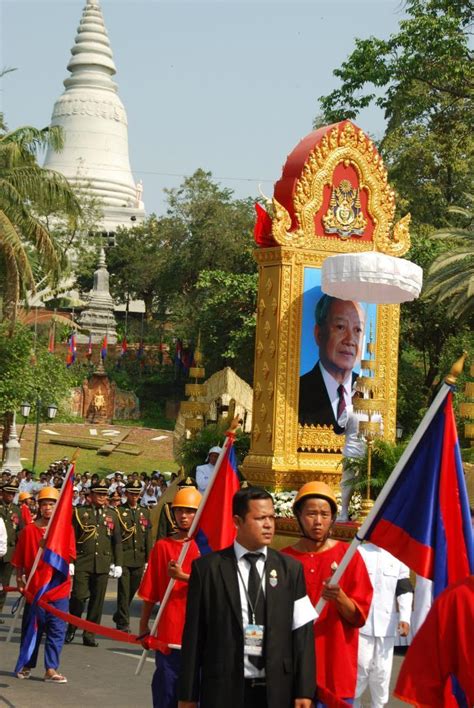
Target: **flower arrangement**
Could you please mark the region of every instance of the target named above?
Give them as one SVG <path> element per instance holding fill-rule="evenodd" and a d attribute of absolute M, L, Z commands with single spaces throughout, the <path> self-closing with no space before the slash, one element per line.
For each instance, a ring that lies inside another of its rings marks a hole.
<path fill-rule="evenodd" d="M 290 490 L 292 491 L 271 492 L 273 499 L 276 516 L 279 518 L 293 518 L 293 504 L 298 490 Z M 360 492 L 355 491 L 352 496 L 349 506 L 349 516 L 353 519 L 357 519 L 361 510 L 362 496 Z M 335 494 L 338 506 L 338 511 L 340 514 L 341 508 L 341 495 L 338 490 Z"/>
<path fill-rule="evenodd" d="M 296 489 L 291 491 L 269 492 L 272 494 L 276 516 L 280 518 L 293 518 L 293 511 L 292 509 L 294 500 L 297 493 Z"/>

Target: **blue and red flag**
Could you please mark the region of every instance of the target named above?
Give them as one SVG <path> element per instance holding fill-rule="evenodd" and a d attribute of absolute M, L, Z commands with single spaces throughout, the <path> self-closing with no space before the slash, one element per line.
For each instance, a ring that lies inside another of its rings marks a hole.
<path fill-rule="evenodd" d="M 76 358 L 77 349 L 76 340 L 76 336 L 74 332 L 69 336 L 68 348 L 66 358 L 66 366 L 69 368 L 75 362 Z"/>
<path fill-rule="evenodd" d="M 203 501 L 204 505 L 200 514 L 195 540 L 202 555 L 214 551 L 220 550 L 232 544 L 235 538 L 236 530 L 233 522 L 232 509 L 232 501 L 234 494 L 241 488 L 237 470 L 237 461 L 233 443 L 234 435 L 228 434 L 231 439 L 220 465 L 215 474 L 208 496 Z"/>
<path fill-rule="evenodd" d="M 474 546 L 468 498 L 452 404 L 452 391 L 449 391 L 407 462 L 364 536 L 368 540 L 387 550 L 420 575 L 433 580 L 433 591 L 435 597 L 449 585 L 474 573 Z"/>
<path fill-rule="evenodd" d="M 32 568 L 31 575 L 25 589 L 25 597 L 31 606 L 26 627 L 22 629 L 22 639 L 19 657 L 15 669 L 15 673 L 27 665 L 33 653 L 36 644 L 38 627 L 37 614 L 37 604 L 41 598 L 47 599 L 47 594 L 52 590 L 68 580 L 70 560 L 74 555 L 74 542 L 72 522 L 72 509 L 74 470 L 74 463 L 72 463 L 66 475 L 58 502 L 46 532 L 41 556 L 37 565 Z"/>
<path fill-rule="evenodd" d="M 101 349 L 101 355 L 102 361 L 105 361 L 105 359 L 107 356 L 107 350 L 108 344 L 107 339 L 107 335 L 104 335 L 104 336 Z"/>
<path fill-rule="evenodd" d="M 127 343 L 126 337 L 124 334 L 123 340 L 122 338 L 120 357 L 124 357 L 127 351 L 128 346 Z"/>

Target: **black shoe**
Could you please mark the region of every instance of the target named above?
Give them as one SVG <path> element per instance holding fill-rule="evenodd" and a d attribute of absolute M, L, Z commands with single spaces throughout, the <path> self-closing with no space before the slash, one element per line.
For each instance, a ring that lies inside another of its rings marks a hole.
<path fill-rule="evenodd" d="M 83 638 L 83 645 L 89 647 L 98 647 L 99 645 L 99 643 L 94 639 Z"/>
<path fill-rule="evenodd" d="M 66 633 L 65 642 L 67 644 L 73 643 L 72 642 L 74 639 L 76 631 L 76 628 L 69 629 L 69 627 Z"/>
<path fill-rule="evenodd" d="M 122 626 L 116 625 L 116 629 L 125 633 L 130 634 L 131 632 L 130 627 L 128 626 Z"/>

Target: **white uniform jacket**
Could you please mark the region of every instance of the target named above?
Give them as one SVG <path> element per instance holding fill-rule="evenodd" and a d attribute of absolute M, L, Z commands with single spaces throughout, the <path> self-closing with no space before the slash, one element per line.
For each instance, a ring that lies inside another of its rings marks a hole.
<path fill-rule="evenodd" d="M 396 636 L 398 621 L 410 622 L 413 597 L 413 593 L 409 592 L 401 594 L 396 598 L 397 581 L 409 578 L 409 571 L 408 567 L 386 551 L 369 542 L 358 547 L 365 563 L 374 591 L 372 603 L 366 623 L 359 631 L 364 635 L 376 637 L 383 637 Z M 399 612 L 396 611 L 398 603 Z"/>

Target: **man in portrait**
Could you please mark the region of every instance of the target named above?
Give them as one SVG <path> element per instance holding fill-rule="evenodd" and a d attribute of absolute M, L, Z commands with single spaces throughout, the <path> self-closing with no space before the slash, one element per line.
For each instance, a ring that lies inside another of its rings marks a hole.
<path fill-rule="evenodd" d="M 348 408 L 351 404 L 353 384 L 358 375 L 352 371 L 360 357 L 365 325 L 364 313 L 359 303 L 343 300 L 324 294 L 316 304 L 314 335 L 319 351 L 319 359 L 312 370 L 300 377 L 299 402 L 299 414 L 298 419 L 300 424 L 332 426 L 337 434 L 343 433 Z"/>

